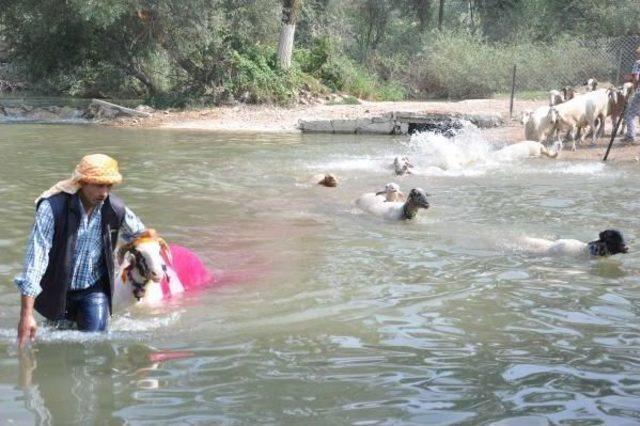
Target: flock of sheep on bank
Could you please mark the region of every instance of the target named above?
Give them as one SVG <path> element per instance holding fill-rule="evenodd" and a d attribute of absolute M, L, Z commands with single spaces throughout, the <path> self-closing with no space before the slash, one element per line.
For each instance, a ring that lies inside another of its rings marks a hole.
<path fill-rule="evenodd" d="M 522 123 L 525 127 L 525 139 L 544 143 L 554 141 L 570 141 L 572 145 L 572 150 L 576 150 L 576 139 L 582 144 L 589 135 L 591 135 L 591 143 L 595 145 L 597 137 L 604 135 L 605 119 L 611 117 L 612 131 L 626 104 L 634 94 L 634 88 L 632 83 L 626 83 L 618 88 L 612 86 L 605 89 L 598 89 L 598 82 L 591 77 L 586 84 L 587 88 L 585 93 L 580 93 L 569 85 L 561 90 L 550 90 L 549 106 L 544 106 L 532 111 L 523 111 Z M 623 132 L 626 125 L 623 121 L 621 128 Z M 561 132 L 565 132 L 563 137 Z"/>

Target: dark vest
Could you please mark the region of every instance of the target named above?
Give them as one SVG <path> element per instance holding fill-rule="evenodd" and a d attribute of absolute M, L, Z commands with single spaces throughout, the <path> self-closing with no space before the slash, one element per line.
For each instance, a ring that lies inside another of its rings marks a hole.
<path fill-rule="evenodd" d="M 81 220 L 82 213 L 78 194 L 59 193 L 48 198 L 51 205 L 55 222 L 54 229 L 53 243 L 49 253 L 49 260 L 47 269 L 40 283 L 42 291 L 36 298 L 34 306 L 39 313 L 50 320 L 55 320 L 63 317 L 66 309 L 66 296 L 73 272 L 75 260 L 74 253 L 79 225 Z M 109 288 L 107 292 L 110 313 L 112 309 L 112 301 L 114 282 L 114 263 L 113 254 L 118 237 L 118 233 L 123 222 L 125 214 L 125 205 L 116 195 L 110 194 L 103 204 L 101 209 L 102 221 L 103 265 L 106 270 L 103 276 L 107 276 Z"/>

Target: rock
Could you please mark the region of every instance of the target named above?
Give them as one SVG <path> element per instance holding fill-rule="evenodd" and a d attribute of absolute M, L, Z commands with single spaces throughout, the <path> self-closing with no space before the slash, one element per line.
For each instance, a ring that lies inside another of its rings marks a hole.
<path fill-rule="evenodd" d="M 370 120 L 361 120 L 356 130 L 356 133 L 361 134 L 382 134 L 389 135 L 394 133 L 395 128 L 394 123 L 390 120 L 383 121 L 379 120 L 378 121 Z"/>
<path fill-rule="evenodd" d="M 464 115 L 463 118 L 471 122 L 480 128 L 484 128 L 499 127 L 504 125 L 504 121 L 500 115 L 492 114 L 494 115 L 486 115 L 474 114 L 472 115 Z"/>
<path fill-rule="evenodd" d="M 248 103 L 251 99 L 251 95 L 249 91 L 245 91 L 239 96 L 238 101 L 242 103 Z"/>
<path fill-rule="evenodd" d="M 152 107 L 147 105 L 141 104 L 142 105 L 138 105 L 135 109 L 136 111 L 145 113 L 150 114 L 154 113 L 156 110 Z"/>
<path fill-rule="evenodd" d="M 304 132 L 321 133 L 333 133 L 333 127 L 330 120 L 313 120 L 307 121 L 303 120 L 299 120 L 298 124 L 298 128 Z"/>

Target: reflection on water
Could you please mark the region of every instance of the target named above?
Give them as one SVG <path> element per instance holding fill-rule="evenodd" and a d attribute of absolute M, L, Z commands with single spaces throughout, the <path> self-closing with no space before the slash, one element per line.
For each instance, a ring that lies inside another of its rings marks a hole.
<path fill-rule="evenodd" d="M 408 139 L 323 135 L 265 135 L 109 129 L 81 126 L 0 126 L 0 194 L 0 274 L 5 284 L 0 291 L 0 414 L 14 424 L 53 423 L 192 423 L 455 424 L 640 423 L 640 376 L 638 367 L 640 280 L 636 238 L 640 169 L 612 164 L 491 157 L 496 148 L 474 131 L 448 141 L 424 134 Z M 146 224 L 159 230 L 168 240 L 194 249 L 220 278 L 220 285 L 207 291 L 170 300 L 165 307 L 116 313 L 109 334 L 96 335 L 40 329 L 38 343 L 21 357 L 13 344 L 19 307 L 11 279 L 19 271 L 27 233 L 33 219 L 33 198 L 71 170 L 82 155 L 102 151 L 119 159 L 126 181 L 117 191 Z M 513 242 L 524 236 L 591 240 L 606 227 L 622 229 L 632 253 L 605 260 L 530 255 Z M 357 210 L 351 202 L 363 193 L 377 190 L 393 180 L 405 191 L 422 186 L 430 195 L 431 208 L 411 223 L 390 222 Z M 415 165 L 415 175 L 395 177 L 390 166 L 396 155 L 408 155 Z M 341 183 L 337 188 L 316 187 L 307 180 L 312 174 L 337 173 Z"/>

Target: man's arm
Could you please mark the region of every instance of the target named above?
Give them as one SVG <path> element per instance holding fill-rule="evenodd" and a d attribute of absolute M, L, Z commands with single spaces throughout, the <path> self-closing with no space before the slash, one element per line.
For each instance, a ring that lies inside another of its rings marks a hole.
<path fill-rule="evenodd" d="M 635 86 L 637 86 L 639 81 L 640 81 L 640 61 L 638 61 L 634 63 L 634 64 L 630 74 L 627 74 L 627 80 L 628 82 L 632 82 Z"/>
<path fill-rule="evenodd" d="M 18 328 L 18 344 L 19 348 L 23 347 L 27 341 L 33 342 L 35 340 L 37 328 L 37 323 L 33 315 L 33 307 L 35 298 L 27 295 L 21 295 L 21 310 Z"/>
<path fill-rule="evenodd" d="M 48 201 L 44 200 L 40 205 L 36 213 L 35 221 L 27 244 L 25 256 L 23 272 L 13 280 L 21 292 L 21 310 L 18 328 L 18 343 L 21 348 L 28 339 L 34 340 L 36 334 L 37 324 L 33 315 L 33 306 L 35 298 L 41 291 L 40 282 L 47 268 L 49 260 L 49 252 L 53 243 L 54 225 L 54 219 L 52 210 Z"/>
<path fill-rule="evenodd" d="M 129 208 L 125 207 L 125 215 L 122 226 L 121 231 L 121 236 L 125 242 L 129 242 L 133 240 L 136 235 L 142 233 L 146 228 L 142 222 Z"/>

